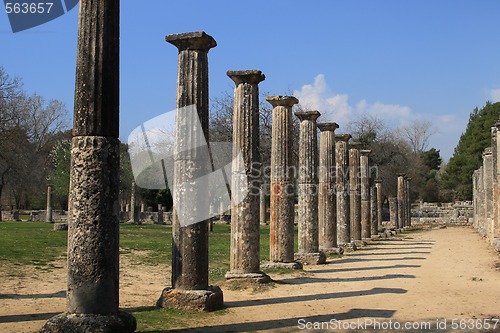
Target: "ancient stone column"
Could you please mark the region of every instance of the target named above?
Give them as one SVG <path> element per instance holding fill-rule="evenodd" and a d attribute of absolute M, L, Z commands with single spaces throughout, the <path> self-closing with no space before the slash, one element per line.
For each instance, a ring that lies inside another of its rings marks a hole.
<path fill-rule="evenodd" d="M 406 211 L 405 207 L 406 203 L 405 194 L 405 174 L 398 174 L 397 183 L 397 192 L 398 220 L 398 224 L 396 227 L 397 229 L 404 228 L 406 225 Z"/>
<path fill-rule="evenodd" d="M 377 192 L 377 188 L 376 186 L 372 186 L 371 188 L 370 186 L 370 234 L 371 238 L 377 238 L 379 237 L 378 232 L 378 215 Z"/>
<path fill-rule="evenodd" d="M 263 184 L 261 185 L 260 194 L 260 224 L 266 224 L 266 195 L 265 184 Z"/>
<path fill-rule="evenodd" d="M 51 223 L 53 222 L 52 205 L 52 185 L 48 185 L 47 190 L 46 209 L 46 221 Z"/>
<path fill-rule="evenodd" d="M 317 126 L 320 131 L 319 166 L 319 186 L 318 209 L 319 245 L 320 250 L 326 253 L 334 253 L 338 252 L 337 241 L 336 208 L 336 192 L 335 188 L 336 184 L 335 175 L 336 171 L 335 162 L 335 130 L 339 127 L 337 123 L 318 123 Z"/>
<path fill-rule="evenodd" d="M 369 155 L 371 152 L 371 150 L 360 150 L 360 164 L 361 198 L 361 235 L 362 239 L 367 239 L 371 238 L 371 219 L 370 196 L 370 188 L 369 159 Z"/>
<path fill-rule="evenodd" d="M 485 233 L 487 238 L 489 242 L 493 242 L 493 176 L 494 172 L 493 167 L 493 159 L 491 146 L 484 149 L 483 156 L 483 173 L 484 195 L 485 214 L 484 227 Z"/>
<path fill-rule="evenodd" d="M 138 224 L 138 217 L 136 203 L 136 186 L 134 180 L 131 185 L 131 190 L 130 209 L 130 213 L 129 220 L 128 222 L 132 224 Z"/>
<path fill-rule="evenodd" d="M 350 210 L 349 187 L 349 163 L 348 142 L 352 136 L 348 134 L 335 135 L 336 167 L 336 191 L 337 205 L 336 209 L 337 225 L 337 243 L 339 247 L 348 247 L 350 243 Z"/>
<path fill-rule="evenodd" d="M 411 226 L 411 205 L 410 188 L 410 184 L 411 178 L 406 176 L 405 185 L 406 206 L 406 226 L 409 227 Z"/>
<path fill-rule="evenodd" d="M 293 138 L 292 115 L 292 106 L 298 103 L 298 99 L 292 96 L 267 96 L 266 99 L 273 107 L 272 116 L 272 136 L 271 159 L 271 178 L 270 201 L 270 260 L 272 264 L 263 267 L 272 267 L 301 268 L 300 264 L 294 261 L 294 179 L 292 142 Z"/>
<path fill-rule="evenodd" d="M 500 160 L 499 162 L 500 154 L 500 120 L 495 123 L 494 139 L 492 139 L 492 147 L 494 151 L 494 171 L 495 189 L 494 202 L 496 214 L 494 217 L 493 238 L 500 239 Z"/>
<path fill-rule="evenodd" d="M 269 276 L 260 271 L 260 189 L 261 185 L 260 176 L 261 163 L 259 150 L 260 146 L 259 135 L 259 91 L 258 84 L 266 78 L 260 70 L 246 70 L 242 71 L 228 71 L 227 75 L 237 84 L 234 91 L 233 142 L 234 146 L 233 153 L 232 189 L 240 188 L 245 184 L 249 192 L 242 194 L 242 199 L 235 190 L 232 196 L 231 221 L 231 238 L 230 271 L 225 275 L 226 279 L 251 279 L 260 282 L 270 282 Z M 241 151 L 242 160 L 237 158 Z"/>
<path fill-rule="evenodd" d="M 119 1 L 102 1 L 80 0 L 73 130 L 69 198 L 68 261 L 67 292 L 67 307 L 65 313 L 49 319 L 42 328 L 40 332 L 134 332 L 136 328 L 136 320 L 130 314 L 119 311 L 119 165 L 120 161 L 119 118 Z"/>
<path fill-rule="evenodd" d="M 317 129 L 316 121 L 320 114 L 318 111 L 295 112 L 300 121 L 299 148 L 298 175 L 298 251 L 294 258 L 304 264 L 322 264 L 326 262 L 326 257 L 324 253 L 319 251 L 318 232 L 318 162 Z"/>
<path fill-rule="evenodd" d="M 361 233 L 361 185 L 360 162 L 360 154 L 361 144 L 357 143 L 352 143 L 349 148 L 349 180 L 350 202 L 350 214 L 351 232 L 350 230 L 351 241 L 361 241 L 362 236 Z"/>
<path fill-rule="evenodd" d="M 144 203 L 141 203 L 140 210 L 140 212 L 145 212 L 145 208 L 146 208 Z"/>
<path fill-rule="evenodd" d="M 382 180 L 378 179 L 376 181 L 375 179 L 375 184 L 377 196 L 376 201 L 377 199 L 377 230 L 382 224 L 383 203 L 382 186 Z"/>
<path fill-rule="evenodd" d="M 486 231 L 485 226 L 486 216 L 485 193 L 485 188 L 484 179 L 485 181 L 484 172 L 484 164 L 478 170 L 478 208 L 477 206 L 478 212 L 478 222 L 477 229 L 479 234 L 484 237 L 486 236 Z"/>
<path fill-rule="evenodd" d="M 390 220 L 396 229 L 399 229 L 399 224 L 398 205 L 398 201 L 397 197 L 390 197 L 388 198 L 389 202 Z"/>
<path fill-rule="evenodd" d="M 172 220 L 172 288 L 164 289 L 157 305 L 161 307 L 182 308 L 209 311 L 221 308 L 224 303 L 220 287 L 208 285 L 208 241 L 209 199 L 205 185 L 192 186 L 193 181 L 201 180 L 213 171 L 206 145 L 209 141 L 208 128 L 209 115 L 208 76 L 208 51 L 216 45 L 215 39 L 203 32 L 190 32 L 166 36 L 166 41 L 179 48 L 178 58 L 176 132 L 173 191 L 174 205 Z M 182 211 L 184 205 L 192 205 L 206 210 L 206 212 Z M 198 119 L 203 133 L 199 133 Z M 198 220 L 206 215 L 205 220 Z M 179 207 L 174 206 L 178 201 Z"/>
<path fill-rule="evenodd" d="M 479 169 L 478 169 L 473 172 L 472 181 L 473 179 L 473 225 L 474 229 L 478 230 L 478 218 L 479 194 L 479 190 L 478 186 L 479 182 Z"/>

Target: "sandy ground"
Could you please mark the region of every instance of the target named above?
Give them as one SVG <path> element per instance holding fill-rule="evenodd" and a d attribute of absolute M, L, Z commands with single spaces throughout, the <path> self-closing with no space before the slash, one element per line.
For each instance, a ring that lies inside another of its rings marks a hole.
<path fill-rule="evenodd" d="M 193 328 L 180 329 L 175 332 L 247 332 L 251 331 L 282 332 L 302 331 L 306 328 L 317 328 L 316 332 L 358 331 L 363 332 L 392 330 L 409 331 L 405 325 L 413 326 L 415 332 L 478 332 L 485 321 L 491 325 L 487 332 L 500 332 L 500 321 L 493 327 L 500 318 L 500 283 L 499 256 L 472 229 L 456 227 L 409 234 L 404 239 L 376 242 L 355 252 L 347 254 L 342 259 L 333 259 L 325 265 L 305 267 L 305 272 L 272 276 L 278 282 L 272 287 L 257 293 L 250 290 L 230 290 L 226 284 L 222 285 L 227 310 L 221 315 L 210 316 L 203 321 L 193 322 Z M 65 310 L 65 266 L 48 272 L 32 269 L 24 269 L 25 277 L 8 277 L 8 267 L 1 267 L 0 274 L 2 281 L 0 288 L 0 332 L 33 332 L 39 329 L 46 319 Z M 121 307 L 126 308 L 150 306 L 154 304 L 169 276 L 166 267 L 137 266 L 125 255 L 122 259 L 121 296 Z"/>

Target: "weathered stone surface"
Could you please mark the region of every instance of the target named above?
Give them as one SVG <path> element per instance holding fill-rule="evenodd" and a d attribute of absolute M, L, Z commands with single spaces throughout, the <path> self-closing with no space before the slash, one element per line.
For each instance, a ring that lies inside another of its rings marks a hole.
<path fill-rule="evenodd" d="M 336 164 L 336 191 L 337 205 L 336 209 L 337 223 L 337 243 L 339 247 L 345 247 L 350 241 L 350 214 L 349 183 L 349 165 L 348 142 L 352 136 L 348 134 L 335 136 Z"/>
<path fill-rule="evenodd" d="M 136 319 L 131 315 L 125 312 L 119 311 L 118 313 L 109 315 L 89 314 L 61 314 L 51 318 L 44 325 L 40 331 L 42 333 L 126 333 L 131 333 L 136 331 Z"/>
<path fill-rule="evenodd" d="M 260 224 L 266 224 L 267 222 L 267 215 L 266 196 L 266 192 L 265 188 L 266 188 L 265 184 L 263 184 L 261 185 L 260 194 L 260 214 L 259 221 L 260 219 Z"/>
<path fill-rule="evenodd" d="M 139 221 L 136 206 L 136 185 L 134 181 L 133 181 L 131 186 L 131 190 L 130 209 L 130 219 L 128 222 L 132 224 L 139 224 Z"/>
<path fill-rule="evenodd" d="M 398 216 L 396 228 L 401 228 L 405 226 L 406 224 L 406 212 L 405 185 L 405 174 L 399 174 L 397 180 L 397 199 L 398 213 L 397 211 Z"/>
<path fill-rule="evenodd" d="M 374 235 L 378 235 L 378 201 L 377 203 L 378 194 L 377 187 L 373 185 L 370 189 L 370 232 L 372 239 Z"/>
<path fill-rule="evenodd" d="M 266 263 L 262 265 L 262 268 L 267 269 L 282 269 L 280 268 L 287 269 L 302 269 L 303 267 L 301 263 L 299 262 L 291 261 L 293 262 L 272 262 Z"/>
<path fill-rule="evenodd" d="M 393 225 L 395 228 L 399 228 L 398 213 L 398 201 L 396 197 L 389 197 L 388 200 L 389 200 L 390 220 Z"/>
<path fill-rule="evenodd" d="M 270 202 L 270 260 L 273 262 L 294 262 L 294 197 L 295 193 L 294 182 L 292 141 L 293 137 L 292 116 L 292 106 L 299 102 L 294 96 L 267 96 L 266 100 L 273 106 L 272 117 L 271 177 Z"/>
<path fill-rule="evenodd" d="M 370 238 L 371 234 L 371 219 L 370 196 L 370 190 L 369 159 L 369 155 L 371 152 L 371 150 L 360 150 L 360 177 L 361 199 L 361 237 L 366 239 Z"/>
<path fill-rule="evenodd" d="M 320 131 L 319 166 L 319 174 L 318 213 L 319 243 L 319 248 L 322 249 L 337 248 L 336 201 L 336 193 L 335 188 L 336 184 L 335 175 L 335 131 L 338 127 L 338 123 L 318 123 L 317 126 Z"/>
<path fill-rule="evenodd" d="M 361 144 L 357 143 L 350 144 L 349 153 L 349 174 L 350 208 L 350 220 L 351 232 L 350 230 L 351 241 L 356 240 L 361 240 L 362 236 L 361 229 L 361 189 L 360 154 Z"/>
<path fill-rule="evenodd" d="M 340 255 L 344 253 L 344 249 L 341 247 L 334 247 L 332 248 L 325 248 L 321 249 L 321 252 L 325 253 L 325 255 L 335 254 Z"/>
<path fill-rule="evenodd" d="M 191 310 L 203 312 L 207 312 L 217 310 L 223 308 L 223 294 L 221 289 L 216 286 L 209 286 L 201 290 L 183 290 L 179 289 L 165 288 L 157 302 L 157 307 Z"/>
<path fill-rule="evenodd" d="M 236 195 L 232 195 L 231 220 L 231 242 L 230 271 L 225 277 L 229 279 L 247 278 L 248 274 L 263 274 L 260 270 L 260 183 L 259 124 L 259 94 L 258 83 L 266 78 L 259 70 L 248 70 L 246 71 L 228 71 L 227 75 L 235 82 L 236 86 L 234 93 L 233 138 L 233 143 L 236 147 L 233 152 L 232 188 L 237 189 L 243 184 L 248 188 L 249 192 L 243 200 Z M 267 278 L 259 277 L 260 282 L 271 281 Z M 241 160 L 244 165 L 239 165 Z M 240 154 L 242 159 L 237 158 Z"/>
<path fill-rule="evenodd" d="M 411 191 L 410 184 L 411 179 L 410 177 L 406 177 L 405 182 L 405 186 L 406 212 L 406 226 L 409 227 L 411 226 L 411 207 L 412 209 L 411 202 L 411 198 L 410 193 L 411 195 L 410 189 Z"/>
<path fill-rule="evenodd" d="M 299 231 L 298 240 L 298 252 L 301 254 L 317 253 L 319 251 L 318 234 L 318 177 L 317 130 L 316 121 L 320 114 L 318 111 L 307 111 L 305 112 L 296 112 L 295 114 L 300 120 L 299 149 L 298 178 L 298 227 Z"/>
<path fill-rule="evenodd" d="M 295 253 L 295 260 L 305 265 L 314 265 L 325 264 L 326 262 L 326 256 L 324 252 L 308 253 L 302 253 L 298 252 L 300 253 Z"/>
<path fill-rule="evenodd" d="M 342 247 L 345 253 L 346 252 L 352 252 L 357 250 L 357 247 L 355 243 L 354 242 L 350 242 L 350 243 L 343 244 Z"/>
<path fill-rule="evenodd" d="M 500 239 L 495 239 L 493 242 L 494 249 L 498 252 L 500 252 Z"/>
<path fill-rule="evenodd" d="M 204 149 L 191 149 L 195 147 L 200 147 L 209 142 L 208 125 L 209 96 L 208 91 L 208 51 L 216 45 L 215 39 L 203 32 L 191 32 L 166 36 L 166 41 L 172 44 L 178 48 L 178 63 L 176 105 L 177 109 L 176 118 L 176 149 L 179 153 L 174 156 L 174 197 L 178 198 L 179 202 L 195 202 L 202 207 L 208 207 L 208 200 L 205 189 L 195 189 L 186 194 L 184 185 L 207 174 L 211 171 L 207 163 L 208 157 Z M 157 303 L 161 306 L 172 307 L 213 309 L 211 305 L 222 306 L 222 295 L 218 296 L 219 289 L 215 286 L 210 291 L 208 284 L 208 220 L 198 221 L 184 221 L 184 226 L 182 226 L 174 206 L 172 217 L 172 284 L 173 290 L 162 294 L 164 301 Z M 191 107 L 195 107 L 204 135 L 197 135 L 194 129 L 192 115 L 189 111 Z"/>
<path fill-rule="evenodd" d="M 382 227 L 382 223 L 383 203 L 382 183 L 382 181 L 378 179 L 377 179 L 376 181 L 375 179 L 375 184 L 377 196 L 376 201 L 377 199 L 377 230 L 381 225 Z"/>

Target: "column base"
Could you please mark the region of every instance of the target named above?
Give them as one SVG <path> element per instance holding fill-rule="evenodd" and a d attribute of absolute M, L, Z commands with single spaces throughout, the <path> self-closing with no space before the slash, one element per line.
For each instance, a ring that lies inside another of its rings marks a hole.
<path fill-rule="evenodd" d="M 53 226 L 53 230 L 58 231 L 63 231 L 68 230 L 68 223 L 55 223 Z"/>
<path fill-rule="evenodd" d="M 341 255 L 344 253 L 344 249 L 341 247 L 332 247 L 328 248 L 319 248 L 321 249 L 319 250 L 327 255 L 334 254 Z"/>
<path fill-rule="evenodd" d="M 225 278 L 228 280 L 238 279 L 239 280 L 244 280 L 253 281 L 259 283 L 267 283 L 271 281 L 271 280 L 270 276 L 262 272 L 252 273 L 237 273 L 229 272 L 225 274 Z"/>
<path fill-rule="evenodd" d="M 493 241 L 492 243 L 494 248 L 497 252 L 500 252 L 500 238 L 498 238 L 494 240 Z"/>
<path fill-rule="evenodd" d="M 183 309 L 192 310 L 203 312 L 208 312 L 218 310 L 223 308 L 223 293 L 219 286 L 210 286 L 206 289 L 202 290 L 186 290 L 169 288 L 165 288 L 157 302 L 157 306 L 163 308 Z"/>
<path fill-rule="evenodd" d="M 339 247 L 341 247 L 344 251 L 345 252 L 352 252 L 357 250 L 357 247 L 355 243 L 353 242 L 349 242 L 351 243 L 340 244 Z"/>
<path fill-rule="evenodd" d="M 261 265 L 261 268 L 270 269 L 303 269 L 303 265 L 299 262 L 294 262 L 296 261 L 292 262 L 272 262 L 266 263 Z"/>
<path fill-rule="evenodd" d="M 116 332 L 125 333 L 131 333 L 135 332 L 137 326 L 136 319 L 131 314 L 120 311 L 115 315 L 78 314 L 67 314 L 65 313 L 57 315 L 49 319 L 40 330 L 40 333 L 65 333 L 69 332 L 76 333 L 112 333 Z"/>
<path fill-rule="evenodd" d="M 325 253 L 320 251 L 321 252 L 311 253 L 296 253 L 294 254 L 294 258 L 295 260 L 300 262 L 305 265 L 314 265 L 325 264 L 326 262 L 326 257 Z"/>
<path fill-rule="evenodd" d="M 366 246 L 368 244 L 365 241 L 361 240 L 355 240 L 351 242 L 353 243 L 357 246 L 355 247 L 358 248 Z"/>

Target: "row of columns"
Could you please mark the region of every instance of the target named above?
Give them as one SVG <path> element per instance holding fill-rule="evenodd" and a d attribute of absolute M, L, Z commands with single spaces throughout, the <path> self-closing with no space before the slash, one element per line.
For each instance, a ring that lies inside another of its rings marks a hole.
<path fill-rule="evenodd" d="M 69 207 L 67 312 L 47 320 L 41 332 L 133 332 L 136 327 L 135 318 L 118 310 L 119 244 L 118 195 L 119 147 L 118 132 L 119 118 L 119 2 L 82 0 L 80 4 L 74 122 L 72 148 Z M 350 135 L 334 136 L 335 124 L 320 125 L 322 157 L 319 162 L 317 152 L 317 111 L 295 113 L 300 121 L 298 184 L 299 202 L 299 252 L 294 256 L 294 183 L 296 174 L 292 154 L 292 107 L 299 101 L 293 96 L 267 96 L 267 100 L 273 107 L 271 174 L 270 260 L 275 263 L 289 264 L 292 269 L 299 266 L 295 259 L 306 260 L 311 257 L 316 263 L 324 262 L 325 254 L 319 250 L 346 245 L 369 234 L 368 222 L 375 221 L 380 225 L 379 212 L 372 213 L 378 218 L 368 218 L 368 213 L 378 209 L 380 191 L 369 210 L 368 174 L 368 152 L 361 153 L 358 146 L 348 146 Z M 205 189 L 187 188 L 191 181 L 206 175 L 212 171 L 206 163 L 208 156 L 196 148 L 209 141 L 208 122 L 208 51 L 217 45 L 212 37 L 203 32 L 167 35 L 165 40 L 178 48 L 178 67 L 176 105 L 176 148 L 173 187 L 174 204 L 197 203 L 201 208 L 209 205 Z M 247 184 L 250 193 L 242 200 L 232 200 L 231 247 L 230 271 L 226 278 L 248 278 L 269 281 L 268 277 L 260 271 L 259 221 L 260 217 L 259 141 L 258 84 L 266 77 L 259 71 L 228 71 L 228 75 L 235 83 L 233 143 L 241 150 L 243 165 L 233 166 L 232 184 Z M 163 290 L 157 305 L 163 307 L 177 307 L 207 310 L 223 308 L 222 289 L 208 284 L 208 219 L 201 221 L 186 221 L 182 211 L 174 208 L 172 219 L 172 286 Z M 317 192 L 320 180 L 318 170 L 324 168 L 330 172 L 335 162 L 336 177 L 321 173 L 321 181 L 324 186 L 320 201 Z M 193 106 L 201 124 L 202 134 L 193 126 Z M 135 198 L 131 197 L 131 206 L 135 208 Z M 333 161 L 333 145 L 337 157 Z"/>
<path fill-rule="evenodd" d="M 473 184 L 473 226 L 481 236 L 485 237 L 489 243 L 495 246 L 498 251 L 500 251 L 500 165 L 498 158 L 500 151 L 500 120 L 491 129 L 491 146 L 484 149 L 482 156 L 483 162 L 481 167 L 473 172 L 472 182 Z"/>
<path fill-rule="evenodd" d="M 410 182 L 411 178 L 408 177 L 404 174 L 398 174 L 397 183 L 397 197 L 389 197 L 390 219 L 392 223 L 396 229 L 402 229 L 411 226 L 411 212 L 410 189 Z"/>

